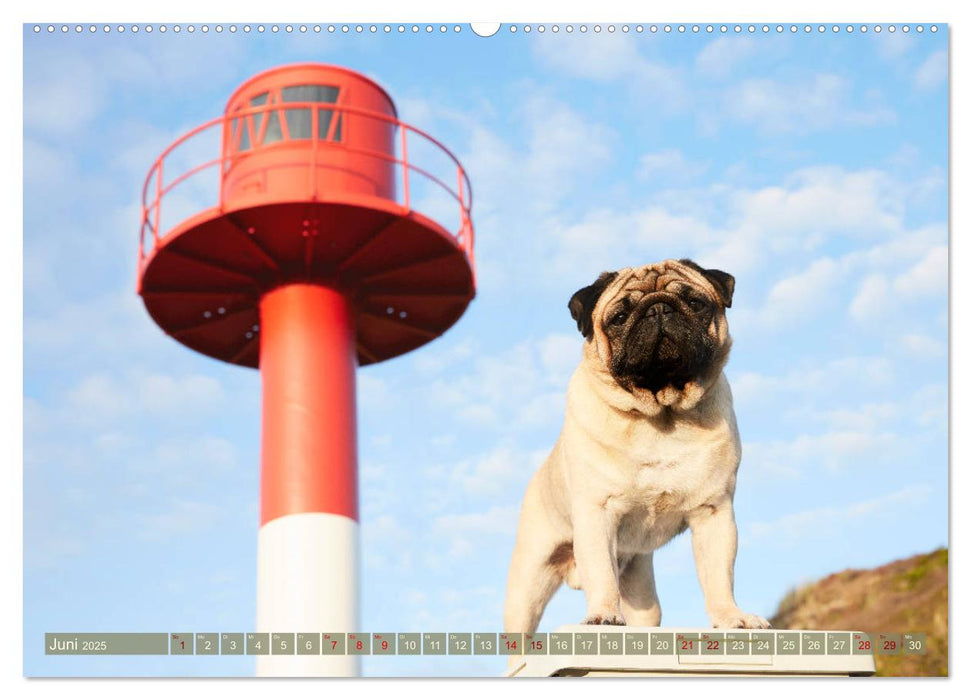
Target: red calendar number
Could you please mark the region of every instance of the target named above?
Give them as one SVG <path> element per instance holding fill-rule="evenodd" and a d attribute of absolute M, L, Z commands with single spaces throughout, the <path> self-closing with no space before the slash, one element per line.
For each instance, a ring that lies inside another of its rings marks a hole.
<path fill-rule="evenodd" d="M 681 642 L 681 650 L 693 650 L 694 648 L 693 644 L 693 640 L 683 639 Z"/>
<path fill-rule="evenodd" d="M 717 651 L 719 648 L 719 640 L 709 640 L 707 643 L 707 650 L 712 651 Z"/>
<path fill-rule="evenodd" d="M 896 644 L 894 640 L 885 640 L 883 649 L 886 651 L 892 651 L 896 649 Z"/>
<path fill-rule="evenodd" d="M 542 650 L 543 646 L 542 640 L 535 640 L 531 642 L 531 648 L 535 650 Z"/>
<path fill-rule="evenodd" d="M 382 650 L 387 650 L 388 648 L 388 643 L 386 640 L 381 642 L 381 646 Z"/>
<path fill-rule="evenodd" d="M 363 648 L 363 642 L 359 640 L 359 641 L 356 642 L 356 649 L 358 650 L 362 650 Z"/>
<path fill-rule="evenodd" d="M 870 650 L 871 646 L 870 640 L 864 640 L 860 639 L 858 649 L 861 650 Z"/>
<path fill-rule="evenodd" d="M 517 648 L 517 644 L 515 640 L 509 641 L 507 639 L 506 644 L 506 648 L 509 649 L 515 650 Z"/>

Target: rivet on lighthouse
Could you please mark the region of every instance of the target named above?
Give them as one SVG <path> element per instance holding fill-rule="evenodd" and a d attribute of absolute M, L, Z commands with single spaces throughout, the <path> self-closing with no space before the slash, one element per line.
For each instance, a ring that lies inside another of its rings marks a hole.
<path fill-rule="evenodd" d="M 380 362 L 413 350 L 441 335 L 459 319 L 475 294 L 470 182 L 458 159 L 432 136 L 399 120 L 392 99 L 375 81 L 344 67 L 304 63 L 271 69 L 247 80 L 230 96 L 224 115 L 197 127 L 168 147 L 152 166 L 144 186 L 137 288 L 150 315 L 167 334 L 196 351 L 230 363 L 260 369 L 262 381 L 261 525 L 258 540 L 257 631 L 273 633 L 357 632 L 358 628 L 358 511 L 355 379 L 356 366 Z M 359 656 L 316 654 L 257 656 L 257 672 L 262 675 L 356 675 Z M 454 203 L 455 225 L 449 227 L 412 209 L 413 189 L 419 180 Z M 418 144 L 448 164 L 448 178 L 409 160 L 409 147 Z M 203 192 L 210 182 L 208 208 L 185 208 L 185 191 Z M 210 160 L 185 165 L 208 137 L 213 145 Z"/>

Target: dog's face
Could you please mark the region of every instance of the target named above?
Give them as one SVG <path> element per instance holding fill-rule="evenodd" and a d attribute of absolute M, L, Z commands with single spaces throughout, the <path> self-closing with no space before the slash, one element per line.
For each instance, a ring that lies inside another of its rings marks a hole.
<path fill-rule="evenodd" d="M 660 406 L 688 409 L 697 404 L 706 389 L 719 375 L 727 359 L 731 343 L 724 311 L 731 305 L 735 279 L 726 272 L 703 268 L 689 260 L 667 260 L 662 262 L 603 274 L 592 284 L 576 292 L 568 305 L 580 331 L 596 351 L 596 359 L 617 385 L 640 400 Z M 590 361 L 591 353 L 585 353 L 585 360 Z"/>

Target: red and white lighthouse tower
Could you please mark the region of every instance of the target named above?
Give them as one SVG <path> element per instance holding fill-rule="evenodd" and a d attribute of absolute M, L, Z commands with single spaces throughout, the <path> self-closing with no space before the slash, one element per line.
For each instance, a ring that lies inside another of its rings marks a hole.
<path fill-rule="evenodd" d="M 355 369 L 403 354 L 436 338 L 457 321 L 475 294 L 470 183 L 459 161 L 431 135 L 399 121 L 391 98 L 375 81 L 336 65 L 303 64 L 274 68 L 245 81 L 230 98 L 224 115 L 192 130 L 165 150 L 152 166 L 144 187 L 137 288 L 152 318 L 174 339 L 210 357 L 260 370 L 263 382 L 260 531 L 258 544 L 257 629 L 264 632 L 349 632 L 358 631 L 358 513 Z M 272 655 L 257 657 L 260 675 L 356 675 L 358 656 Z M 411 191 L 418 181 L 453 199 L 457 223 L 452 230 L 413 209 Z M 448 159 L 448 178 L 408 159 L 408 149 L 418 143 Z M 212 199 L 185 218 L 185 189 L 211 182 Z M 210 159 L 186 166 L 184 156 L 208 136 L 217 143 Z"/>

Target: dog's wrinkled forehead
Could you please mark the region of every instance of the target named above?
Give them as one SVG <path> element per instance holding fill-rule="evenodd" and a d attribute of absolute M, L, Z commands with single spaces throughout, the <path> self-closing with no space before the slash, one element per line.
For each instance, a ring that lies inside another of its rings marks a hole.
<path fill-rule="evenodd" d="M 582 288 L 573 294 L 568 305 L 572 317 L 577 323 L 578 330 L 589 340 L 593 337 L 597 319 L 609 312 L 620 299 L 638 304 L 645 296 L 664 293 L 669 303 L 675 296 L 685 301 L 689 296 L 702 294 L 715 303 L 716 316 L 722 317 L 724 309 L 731 307 L 734 290 L 734 276 L 717 269 L 706 269 L 689 259 L 665 261 L 633 268 L 627 268 L 614 272 L 603 272 L 593 283 Z"/>
<path fill-rule="evenodd" d="M 625 296 L 636 304 L 645 296 L 656 292 L 665 291 L 676 294 L 687 286 L 703 290 L 713 298 L 718 298 L 715 289 L 703 274 L 689 266 L 673 260 L 660 262 L 636 268 L 629 268 L 619 271 L 617 280 L 613 286 L 615 291 L 612 297 Z M 604 299 L 609 304 L 611 299 Z"/>

